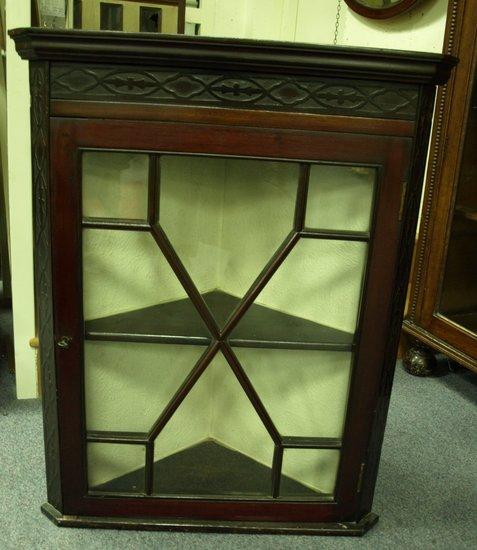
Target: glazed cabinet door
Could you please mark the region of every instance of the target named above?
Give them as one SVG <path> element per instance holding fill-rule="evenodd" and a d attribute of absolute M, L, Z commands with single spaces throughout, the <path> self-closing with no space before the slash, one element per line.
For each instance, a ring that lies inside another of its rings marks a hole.
<path fill-rule="evenodd" d="M 173 123 L 53 119 L 51 180 L 56 356 L 58 374 L 62 486 L 66 514 L 292 521 L 332 521 L 340 517 L 356 519 L 387 342 L 393 288 L 397 266 L 402 199 L 409 162 L 410 139 L 381 136 Z"/>

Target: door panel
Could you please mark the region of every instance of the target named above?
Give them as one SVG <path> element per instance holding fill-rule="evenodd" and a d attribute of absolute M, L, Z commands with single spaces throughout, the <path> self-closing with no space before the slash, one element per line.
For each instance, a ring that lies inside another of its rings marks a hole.
<path fill-rule="evenodd" d="M 65 497 L 67 512 L 106 516 L 111 509 L 156 516 L 180 515 L 310 521 L 319 510 L 331 518 L 353 513 L 361 465 L 364 459 L 383 359 L 391 298 L 381 290 L 393 286 L 400 226 L 398 217 L 410 146 L 408 139 L 332 133 L 221 127 L 205 125 L 52 119 L 52 148 L 56 166 L 52 181 L 54 251 L 55 299 L 59 305 L 54 332 L 72 338 L 69 348 L 57 348 Z M 109 403 L 109 421 L 101 412 L 100 402 Z M 127 498 L 132 491 L 143 498 Z"/>

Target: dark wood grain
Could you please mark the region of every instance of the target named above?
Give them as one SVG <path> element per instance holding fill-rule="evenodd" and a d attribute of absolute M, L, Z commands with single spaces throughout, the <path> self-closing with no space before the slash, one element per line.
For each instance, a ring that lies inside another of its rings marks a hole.
<path fill-rule="evenodd" d="M 54 525 L 65 527 L 90 528 L 119 529 L 123 530 L 140 529 L 147 531 L 170 531 L 175 530 L 188 532 L 211 533 L 259 534 L 288 535 L 361 537 L 376 524 L 379 518 L 375 513 L 368 514 L 357 522 L 309 522 L 305 524 L 298 524 L 291 522 L 266 522 L 220 521 L 215 520 L 201 521 L 186 519 L 170 519 L 126 518 L 106 516 L 78 516 L 64 515 L 52 506 L 47 503 L 41 507 L 42 512 Z"/>
<path fill-rule="evenodd" d="M 85 217 L 82 221 L 82 225 L 84 228 L 101 229 L 126 230 L 147 231 L 151 230 L 150 224 L 145 221 L 130 219 L 99 218 Z"/>
<path fill-rule="evenodd" d="M 342 460 L 336 495 L 337 506 L 318 503 L 284 503 L 279 499 L 274 503 L 251 504 L 239 501 L 223 503 L 218 507 L 212 502 L 204 503 L 189 501 L 130 499 L 120 496 L 107 498 L 107 503 L 83 497 L 86 486 L 76 474 L 81 465 L 77 457 L 83 456 L 82 445 L 72 433 L 81 434 L 82 428 L 72 428 L 71 415 L 82 423 L 82 408 L 78 400 L 78 389 L 82 384 L 81 363 L 74 359 L 78 351 L 68 350 L 64 357 L 69 353 L 68 378 L 63 381 L 61 396 L 68 414 L 62 416 L 63 440 L 66 447 L 63 453 L 68 459 L 70 473 L 64 477 L 69 509 L 81 514 L 137 515 L 163 517 L 180 514 L 198 518 L 240 518 L 249 520 L 270 519 L 313 521 L 318 517 L 331 521 L 338 518 L 357 518 L 355 496 L 373 413 L 380 370 L 384 357 L 385 331 L 390 319 L 383 317 L 383 311 L 389 313 L 398 252 L 399 215 L 404 178 L 407 170 L 410 139 L 391 137 L 266 129 L 206 125 L 123 122 L 111 120 L 93 121 L 82 119 L 51 119 L 54 149 L 65 159 L 57 167 L 53 178 L 54 196 L 62 200 L 62 215 L 54 219 L 59 223 L 60 237 L 76 250 L 81 222 L 74 193 L 61 193 L 62 186 L 67 184 L 76 187 L 79 175 L 75 168 L 75 154 L 79 147 L 130 149 L 131 142 L 137 150 L 156 151 L 166 150 L 215 154 L 230 154 L 270 158 L 291 158 L 308 161 L 317 160 L 378 166 L 378 194 L 375 207 L 377 215 L 370 238 L 370 262 L 367 269 L 365 297 L 360 323 L 367 328 L 357 332 L 357 354 L 348 410 L 348 425 L 343 442 Z M 227 344 L 223 341 L 234 327 L 228 323 L 217 335 L 218 340 L 198 364 L 154 426 L 148 437 L 153 438 L 161 431 L 218 350 Z M 82 328 L 78 328 L 78 316 L 70 305 L 82 309 L 77 295 L 78 287 L 71 279 L 58 279 L 57 291 L 71 297 L 62 311 L 61 324 L 73 332 L 74 340 L 82 341 Z M 56 255 L 56 268 L 61 272 L 79 272 L 78 258 L 72 253 Z M 282 252 L 277 255 L 252 287 L 247 307 L 255 301 L 257 291 L 280 260 Z M 250 397 L 254 399 L 248 380 L 242 379 Z M 298 236 L 290 235 L 292 245 Z M 71 410 L 79 406 L 75 414 Z"/>
<path fill-rule="evenodd" d="M 341 115 L 346 114 L 359 117 L 414 120 L 418 104 L 418 88 L 412 84 L 358 80 L 311 76 L 295 77 L 277 74 L 247 74 L 234 71 L 191 70 L 163 67 L 148 67 L 108 65 L 69 64 L 53 63 L 51 73 L 51 97 L 55 100 L 82 100 L 102 102 L 133 102 L 180 105 L 200 107 L 231 108 L 242 108 L 259 110 Z"/>
<path fill-rule="evenodd" d="M 284 448 L 307 449 L 340 449 L 342 445 L 342 440 L 339 438 L 318 438 L 312 437 L 290 436 L 282 437 L 282 443 Z"/>
<path fill-rule="evenodd" d="M 104 118 L 108 119 L 158 121 L 169 122 L 185 122 L 205 124 L 221 124 L 229 126 L 254 126 L 272 128 L 286 128 L 290 129 L 334 132 L 343 130 L 365 134 L 410 137 L 414 136 L 414 120 L 406 120 L 317 114 L 251 110 L 245 108 L 241 109 L 224 109 L 216 107 L 199 107 L 168 105 L 159 105 L 111 102 L 102 102 L 71 100 L 51 100 L 51 116 L 75 118 Z"/>
<path fill-rule="evenodd" d="M 459 215 L 459 200 L 463 200 L 470 209 L 476 204 L 475 185 L 472 178 L 468 180 L 466 197 L 459 198 L 458 186 L 465 174 L 475 170 L 475 144 L 470 145 L 466 155 L 466 128 L 475 127 L 475 114 L 472 122 L 472 93 L 477 55 L 477 12 L 468 3 L 452 0 L 449 5 L 444 51 L 460 57 L 459 66 L 447 85 L 440 88 L 438 95 L 435 122 L 431 140 L 431 155 L 424 194 L 422 216 L 410 284 L 410 298 L 403 328 L 407 334 L 472 370 L 477 372 L 477 333 L 472 331 L 473 324 L 465 325 L 465 319 L 459 316 L 459 311 L 464 314 L 473 307 L 475 312 L 475 238 L 470 234 L 458 234 L 462 230 L 470 232 L 477 222 L 462 219 L 464 212 Z M 447 264 L 450 278 L 447 288 L 443 279 Z M 457 239 L 457 245 L 455 249 L 450 245 L 453 234 Z M 457 208 L 456 224 L 452 223 Z"/>
<path fill-rule="evenodd" d="M 126 444 L 131 444 L 146 445 L 148 441 L 148 434 L 144 432 L 118 432 L 96 431 L 87 431 L 87 441 L 90 443 L 103 443 Z"/>
<path fill-rule="evenodd" d="M 32 178 L 34 213 L 35 295 L 36 318 L 40 345 L 41 389 L 42 396 L 46 474 L 48 500 L 59 510 L 63 510 L 62 485 L 59 450 L 58 384 L 55 356 L 55 338 L 53 292 L 51 222 L 51 206 L 49 192 L 50 163 L 49 122 L 49 64 L 45 62 L 33 62 L 30 66 L 30 84 L 32 100 L 31 109 L 32 157 Z"/>
<path fill-rule="evenodd" d="M 300 237 L 307 238 L 321 239 L 332 240 L 353 241 L 358 242 L 368 242 L 370 239 L 370 235 L 368 232 L 348 231 L 322 230 L 317 230 L 305 228 L 299 233 Z"/>
<path fill-rule="evenodd" d="M 432 122 L 432 109 L 435 99 L 435 88 L 430 86 L 422 90 L 421 105 L 415 139 L 411 150 L 403 152 L 411 166 L 408 176 L 409 184 L 405 184 L 405 174 L 402 174 L 402 186 L 401 195 L 402 213 L 398 213 L 400 223 L 393 238 L 399 243 L 394 276 L 388 283 L 394 290 L 389 304 L 390 314 L 387 323 L 381 326 L 384 343 L 384 361 L 374 388 L 368 388 L 369 393 L 375 392 L 376 407 L 370 420 L 373 426 L 369 439 L 367 451 L 362 462 L 362 469 L 358 483 L 361 515 L 371 507 L 377 478 L 380 455 L 384 434 L 390 399 L 407 290 L 419 210 L 419 204 L 424 175 L 428 141 Z M 376 289 L 372 294 L 376 305 L 380 302 L 379 293 Z M 367 345 L 373 345 L 369 340 Z"/>
<path fill-rule="evenodd" d="M 450 57 L 418 52 L 406 52 L 381 49 L 359 48 L 234 39 L 161 35 L 147 33 L 143 34 L 42 29 L 38 28 L 13 29 L 8 33 L 15 41 L 17 50 L 24 59 L 44 59 L 63 62 L 112 63 L 140 65 L 148 64 L 194 68 L 227 68 L 232 70 L 300 75 L 322 75 L 347 79 L 360 78 L 393 82 L 423 84 L 427 83 L 438 84 L 446 81 L 456 60 Z"/>

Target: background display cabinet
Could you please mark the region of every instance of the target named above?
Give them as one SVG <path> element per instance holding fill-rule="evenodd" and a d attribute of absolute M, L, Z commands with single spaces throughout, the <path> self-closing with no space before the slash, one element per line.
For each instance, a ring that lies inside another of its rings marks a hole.
<path fill-rule="evenodd" d="M 42 509 L 60 525 L 77 525 L 277 532 L 361 534 L 377 521 L 371 506 L 399 336 L 436 83 L 445 82 L 455 60 L 443 56 L 215 39 L 27 29 L 12 31 L 19 53 L 31 61 L 33 156 L 36 215 L 36 264 L 49 502 Z"/>
<path fill-rule="evenodd" d="M 449 13 L 445 39 L 445 51 L 457 56 L 460 61 L 449 82 L 439 90 L 436 102 L 438 114 L 433 127 L 427 179 L 423 196 L 420 228 L 414 256 L 407 312 L 404 323 L 405 345 L 404 363 L 411 374 L 428 375 L 440 371 L 434 354 L 438 352 L 477 373 L 477 158 L 475 153 L 477 145 L 477 10 L 470 2 L 449 3 Z"/>
<path fill-rule="evenodd" d="M 140 32 L 166 33 L 171 34 L 184 34 L 185 24 L 186 0 L 85 0 L 73 0 L 73 28 L 77 29 L 111 31 Z"/>

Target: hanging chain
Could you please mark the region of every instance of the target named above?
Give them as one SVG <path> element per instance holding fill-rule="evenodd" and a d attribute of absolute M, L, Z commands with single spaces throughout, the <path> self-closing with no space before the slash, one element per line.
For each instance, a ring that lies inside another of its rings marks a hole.
<path fill-rule="evenodd" d="M 342 4 L 342 0 L 338 0 L 337 7 L 334 36 L 333 45 L 337 45 L 338 41 L 338 37 L 340 22 L 341 10 Z"/>

